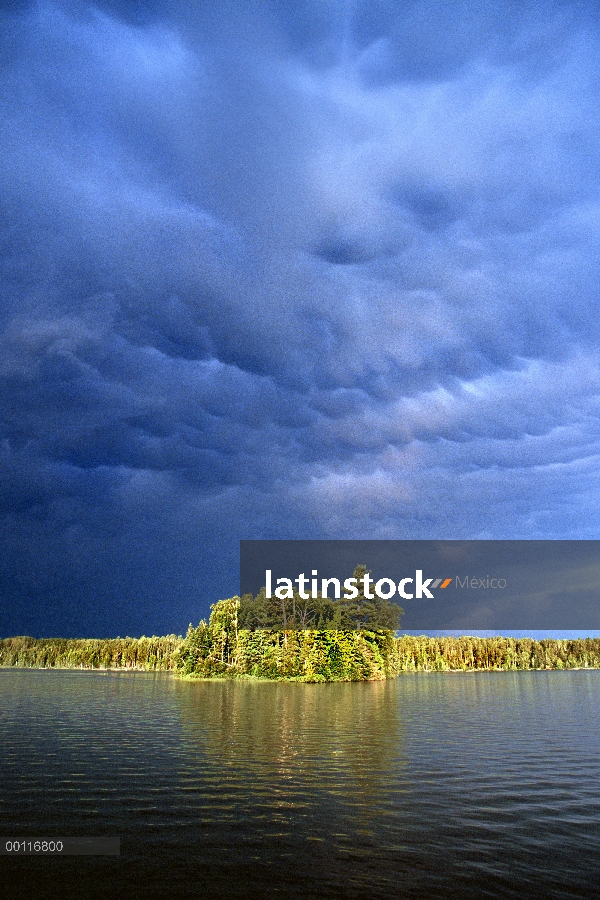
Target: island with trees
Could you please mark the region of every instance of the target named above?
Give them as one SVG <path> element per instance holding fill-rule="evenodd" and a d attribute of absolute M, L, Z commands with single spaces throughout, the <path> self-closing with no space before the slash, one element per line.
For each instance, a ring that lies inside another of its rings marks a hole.
<path fill-rule="evenodd" d="M 167 671 L 186 679 L 254 678 L 316 682 L 381 680 L 408 672 L 540 670 L 600 668 L 600 638 L 537 641 L 530 638 L 490 637 L 436 637 L 396 635 L 403 610 L 391 601 L 365 595 L 364 588 L 355 598 L 302 597 L 298 594 L 285 598 L 267 597 L 264 587 L 255 597 L 251 594 L 221 600 L 212 606 L 209 620 L 189 627 L 185 637 L 173 635 L 157 637 L 70 640 L 19 637 L 0 639 L 0 667 L 59 668 Z M 367 569 L 361 565 L 353 572 L 359 584 Z"/>

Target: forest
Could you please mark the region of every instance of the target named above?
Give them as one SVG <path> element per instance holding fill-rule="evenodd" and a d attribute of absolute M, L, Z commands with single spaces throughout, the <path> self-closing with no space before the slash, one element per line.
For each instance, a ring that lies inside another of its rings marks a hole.
<path fill-rule="evenodd" d="M 354 627 L 338 627 L 340 621 L 329 615 L 329 607 L 319 597 L 310 608 L 309 627 L 301 628 L 304 607 L 291 608 L 293 628 L 272 627 L 268 616 L 278 614 L 267 607 L 265 596 L 224 599 L 212 605 L 210 619 L 189 627 L 185 638 L 175 636 L 102 639 L 35 639 L 31 637 L 16 637 L 0 640 L 0 667 L 61 668 L 169 671 L 182 678 L 219 678 L 252 677 L 310 682 L 380 680 L 409 672 L 542 670 L 553 669 L 600 668 L 600 639 L 564 640 L 542 640 L 506 638 L 395 636 L 394 630 L 377 624 L 381 619 L 369 622 L 364 612 L 354 620 Z"/>
<path fill-rule="evenodd" d="M 402 672 L 600 668 L 600 639 L 536 641 L 528 638 L 429 637 L 395 636 L 393 631 L 381 628 L 339 629 L 316 628 L 287 630 L 258 628 L 253 631 L 241 626 L 242 603 L 238 597 L 215 603 L 208 623 L 203 621 L 195 629 L 190 626 L 184 641 L 175 654 L 175 672 L 180 675 L 195 678 L 253 676 L 257 677 L 308 681 L 379 680 L 398 675 Z"/>
<path fill-rule="evenodd" d="M 0 667 L 59 668 L 153 670 L 173 670 L 175 663 L 175 653 L 182 643 L 182 638 L 174 635 L 159 637 L 96 639 L 36 639 L 24 636 L 0 640 Z"/>

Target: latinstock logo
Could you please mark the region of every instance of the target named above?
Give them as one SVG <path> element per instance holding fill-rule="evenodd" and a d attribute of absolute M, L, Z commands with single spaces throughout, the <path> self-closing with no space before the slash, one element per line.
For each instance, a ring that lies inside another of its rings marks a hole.
<path fill-rule="evenodd" d="M 357 598 L 361 593 L 367 599 L 372 599 L 376 596 L 384 600 L 390 600 L 396 593 L 405 600 L 420 599 L 434 599 L 433 589 L 446 589 L 453 581 L 452 577 L 443 578 L 428 578 L 424 580 L 422 569 L 415 569 L 415 576 L 402 578 L 397 584 L 392 578 L 384 577 L 375 582 L 367 571 L 361 578 L 352 577 L 345 579 L 343 583 L 344 599 L 349 600 Z M 342 584 L 339 578 L 321 578 L 321 585 L 319 590 L 318 570 L 311 569 L 311 578 L 302 573 L 295 578 L 280 577 L 276 579 L 276 586 L 273 591 L 273 581 L 272 570 L 265 569 L 265 593 L 268 600 L 274 595 L 279 599 L 293 599 L 295 592 L 303 599 L 316 599 L 320 595 L 324 598 L 328 597 L 329 589 L 333 591 L 335 599 L 340 599 L 342 592 Z M 310 582 L 310 593 L 306 588 Z M 297 592 L 293 585 L 297 584 Z M 374 593 L 370 592 L 373 585 Z"/>

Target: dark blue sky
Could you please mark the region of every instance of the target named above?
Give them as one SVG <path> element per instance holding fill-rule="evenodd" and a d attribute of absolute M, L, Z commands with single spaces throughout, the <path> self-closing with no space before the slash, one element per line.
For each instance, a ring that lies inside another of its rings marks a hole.
<path fill-rule="evenodd" d="M 0 12 L 1 231 L 0 332 L 0 634 L 102 635 L 180 632 L 207 612 L 209 603 L 238 589 L 238 539 L 319 538 L 600 538 L 599 467 L 600 13 L 593 2 L 275 2 L 173 2 L 15 2 Z"/>

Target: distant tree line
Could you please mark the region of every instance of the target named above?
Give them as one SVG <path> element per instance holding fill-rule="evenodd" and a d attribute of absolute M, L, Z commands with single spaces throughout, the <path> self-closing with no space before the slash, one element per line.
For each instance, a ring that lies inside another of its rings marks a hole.
<path fill-rule="evenodd" d="M 543 640 L 504 638 L 395 636 L 393 629 L 363 627 L 339 628 L 325 627 L 293 628 L 249 627 L 242 598 L 234 597 L 212 605 L 210 619 L 188 629 L 185 639 L 177 636 L 78 640 L 19 637 L 0 640 L 0 666 L 4 667 L 154 670 L 173 670 L 177 675 L 199 678 L 256 676 L 265 678 L 316 681 L 378 680 L 408 672 L 600 668 L 600 639 L 562 640 Z"/>
<path fill-rule="evenodd" d="M 170 670 L 174 668 L 174 654 L 182 643 L 182 638 L 174 635 L 159 637 L 124 638 L 106 639 L 36 639 L 25 636 L 9 638 L 0 641 L 0 667 L 13 666 L 35 668 L 54 668 Z"/>
<path fill-rule="evenodd" d="M 363 578 L 368 572 L 365 565 L 356 566 L 353 575 L 356 583 L 357 597 L 350 598 L 342 591 L 339 598 L 330 598 L 319 591 L 314 599 L 309 590 L 307 599 L 294 590 L 292 597 L 280 598 L 276 596 L 267 597 L 265 587 L 255 596 L 249 593 L 241 597 L 238 617 L 239 627 L 253 631 L 260 629 L 280 629 L 285 631 L 303 629 L 350 630 L 355 629 L 396 631 L 399 626 L 403 610 L 398 604 L 381 598 L 371 591 L 372 597 L 366 597 Z"/>
<path fill-rule="evenodd" d="M 397 672 L 407 671 L 482 670 L 512 670 L 600 668 L 600 639 L 592 638 L 573 640 L 556 640 L 546 639 L 539 641 L 528 638 L 515 638 L 499 637 L 481 638 L 468 636 L 432 638 L 423 636 L 417 637 L 405 635 L 395 640 L 394 667 Z"/>

